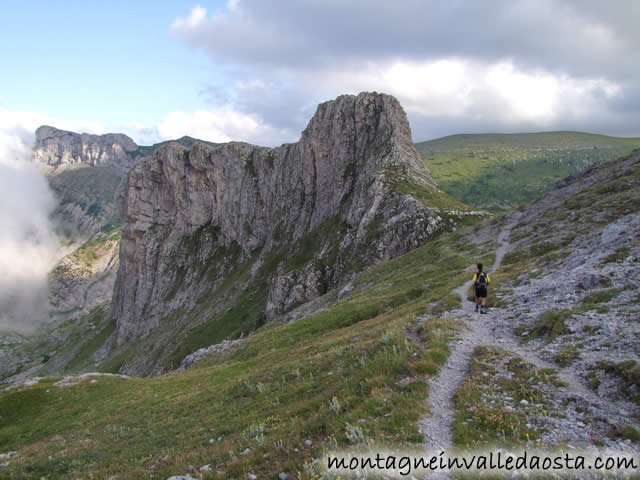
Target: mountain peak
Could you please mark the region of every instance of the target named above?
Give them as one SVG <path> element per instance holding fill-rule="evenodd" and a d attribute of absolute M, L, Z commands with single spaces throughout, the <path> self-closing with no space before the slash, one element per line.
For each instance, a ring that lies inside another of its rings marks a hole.
<path fill-rule="evenodd" d="M 138 153 L 139 148 L 131 138 L 124 134 L 111 133 L 100 135 L 73 132 L 59 129 L 48 125 L 42 125 L 35 131 L 35 144 L 33 150 L 33 160 L 38 163 L 55 171 L 59 168 L 74 165 L 109 166 L 125 172 L 133 162 Z"/>
<path fill-rule="evenodd" d="M 426 238 L 447 227 L 435 208 L 415 196 L 416 190 L 438 196 L 438 189 L 414 148 L 406 115 L 395 97 L 376 93 L 344 95 L 320 105 L 298 142 L 271 149 L 237 142 L 214 145 L 198 142 L 187 149 L 173 142 L 159 148 L 149 157 L 139 160 L 126 177 L 121 207 L 122 237 L 120 264 L 111 313 L 117 321 L 117 348 L 146 335 L 167 335 L 168 319 L 179 308 L 186 312 L 177 326 L 184 332 L 199 323 L 212 321 L 234 305 L 240 292 L 247 289 L 255 293 L 257 318 L 246 314 L 241 322 L 225 327 L 234 330 L 252 328 L 257 323 L 271 320 L 338 285 L 352 273 L 420 246 Z M 218 272 L 250 271 L 238 284 L 235 293 L 213 298 L 224 275 Z M 139 356 L 123 367 L 124 371 L 157 372 L 163 367 Z M 394 188 L 401 177 L 405 190 Z"/>

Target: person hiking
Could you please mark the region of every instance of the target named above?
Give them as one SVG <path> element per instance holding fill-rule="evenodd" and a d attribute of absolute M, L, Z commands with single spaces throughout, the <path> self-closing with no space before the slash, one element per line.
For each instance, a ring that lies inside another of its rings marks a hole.
<path fill-rule="evenodd" d="M 487 297 L 488 287 L 490 280 L 489 275 L 483 272 L 483 264 L 479 263 L 477 266 L 478 271 L 474 274 L 473 281 L 475 296 L 475 304 L 476 302 L 475 311 L 477 312 L 480 306 L 480 314 L 486 314 L 487 312 L 486 301 Z"/>

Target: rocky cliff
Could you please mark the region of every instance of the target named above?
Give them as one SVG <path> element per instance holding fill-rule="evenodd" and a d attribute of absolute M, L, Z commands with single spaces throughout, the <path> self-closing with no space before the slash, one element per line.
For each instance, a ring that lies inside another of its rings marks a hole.
<path fill-rule="evenodd" d="M 67 166 L 89 165 L 94 166 L 108 166 L 113 167 L 123 173 L 128 169 L 138 152 L 139 148 L 132 139 L 123 134 L 114 134 L 96 135 L 84 133 L 80 134 L 62 130 L 49 126 L 41 126 L 36 131 L 36 141 L 33 153 L 33 160 L 43 166 L 55 169 Z"/>
<path fill-rule="evenodd" d="M 159 372 L 206 342 L 243 333 L 337 286 L 353 272 L 413 249 L 435 232 L 452 225 L 454 216 L 444 207 L 447 201 L 422 163 L 412 143 L 410 130 L 404 111 L 395 98 L 384 94 L 364 93 L 357 96 L 346 95 L 320 105 L 298 142 L 271 149 L 233 142 L 220 145 L 195 144 L 190 150 L 174 142 L 163 146 L 150 157 L 137 162 L 126 179 L 120 204 L 122 231 L 119 269 L 110 313 L 117 321 L 117 331 L 110 349 L 125 351 L 133 341 L 144 337 L 154 338 L 144 348 L 128 349 L 121 371 L 139 373 Z M 166 352 L 178 346 L 172 363 L 166 364 Z"/>
<path fill-rule="evenodd" d="M 60 130 L 49 126 L 43 126 L 37 129 L 32 159 L 45 173 L 57 200 L 54 218 L 63 247 L 60 261 L 48 276 L 49 322 L 31 337 L 11 337 L 8 341 L 0 334 L 0 379 L 14 375 L 27 376 L 37 372 L 55 374 L 67 371 L 79 371 L 94 365 L 95 358 L 105 359 L 95 352 L 113 332 L 116 323 L 104 315 L 110 304 L 119 261 L 120 225 L 115 199 L 127 172 L 136 160 L 149 155 L 168 142 L 147 146 L 138 146 L 128 137 L 122 134 L 90 135 Z M 188 137 L 183 137 L 174 141 L 187 147 L 193 146 L 198 140 Z M 2 345 L 12 345 L 5 349 Z"/>
<path fill-rule="evenodd" d="M 119 220 L 115 207 L 115 197 L 129 168 L 142 155 L 140 149 L 131 138 L 122 134 L 95 135 L 65 131 L 49 126 L 41 126 L 36 131 L 32 160 L 44 170 L 57 200 L 54 218 L 64 242 L 70 244 L 69 253 L 50 275 L 50 301 L 52 313 L 74 312 L 76 317 L 99 305 L 110 301 L 117 268 L 117 252 L 119 239 Z"/>
<path fill-rule="evenodd" d="M 63 234 L 69 238 L 86 240 L 102 228 L 105 223 L 117 223 L 114 202 L 115 195 L 126 173 L 136 159 L 141 156 L 140 148 L 128 136 L 121 134 L 91 135 L 85 133 L 81 134 L 57 129 L 49 126 L 42 126 L 37 129 L 32 158 L 48 176 L 50 184 L 58 200 L 55 216 Z"/>

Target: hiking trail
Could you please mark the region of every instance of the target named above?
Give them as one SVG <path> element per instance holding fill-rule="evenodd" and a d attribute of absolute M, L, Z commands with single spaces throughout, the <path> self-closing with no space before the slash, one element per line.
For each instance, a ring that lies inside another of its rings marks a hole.
<path fill-rule="evenodd" d="M 552 419 L 549 426 L 558 434 L 550 438 L 557 440 L 564 436 L 575 442 L 588 446 L 594 445 L 589 430 L 581 421 L 589 422 L 585 414 L 611 422 L 629 423 L 637 425 L 638 421 L 633 416 L 634 406 L 623 401 L 624 410 L 619 405 L 602 399 L 593 391 L 587 387 L 577 372 L 570 366 L 562 368 L 543 360 L 515 337 L 508 309 L 492 308 L 486 316 L 475 312 L 475 303 L 466 299 L 472 284 L 472 279 L 452 291 L 461 297 L 462 308 L 448 312 L 442 315 L 462 320 L 464 327 L 452 344 L 449 358 L 436 377 L 430 378 L 428 404 L 431 414 L 420 419 L 417 425 L 424 436 L 424 448 L 432 454 L 454 447 L 453 426 L 456 410 L 454 396 L 469 371 L 472 353 L 477 346 L 498 347 L 520 357 L 538 368 L 555 368 L 557 376 L 566 386 L 556 388 L 554 404 L 561 406 L 563 402 L 570 401 L 582 407 L 571 411 L 565 419 Z M 522 217 L 516 212 L 509 216 L 498 237 L 499 245 L 495 252 L 495 261 L 489 273 L 493 273 L 500 267 L 505 254 L 513 247 L 509 240 L 511 231 Z M 447 472 L 440 472 L 427 478 L 450 478 Z M 418 317 L 418 321 L 427 321 L 429 316 Z"/>
<path fill-rule="evenodd" d="M 425 438 L 425 446 L 428 450 L 445 449 L 453 447 L 453 438 L 452 429 L 455 411 L 454 395 L 468 371 L 471 355 L 476 346 L 493 344 L 494 340 L 486 322 L 478 320 L 491 315 L 481 315 L 474 312 L 475 304 L 467 300 L 467 294 L 472 285 L 472 280 L 468 280 L 464 284 L 452 291 L 462 298 L 462 309 L 449 313 L 464 321 L 466 327 L 451 347 L 451 352 L 447 362 L 441 369 L 438 376 L 430 379 L 429 407 L 432 415 L 419 420 L 419 427 Z M 499 268 L 506 252 L 512 247 L 508 240 L 512 228 L 520 217 L 516 218 L 504 226 L 498 238 L 499 246 L 495 253 L 495 260 L 490 274 Z"/>

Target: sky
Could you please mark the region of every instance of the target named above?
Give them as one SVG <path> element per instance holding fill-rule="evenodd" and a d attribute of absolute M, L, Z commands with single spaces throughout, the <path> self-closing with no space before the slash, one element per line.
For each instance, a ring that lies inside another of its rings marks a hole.
<path fill-rule="evenodd" d="M 125 132 L 141 145 L 186 135 L 218 142 L 236 140 L 272 146 L 297 140 L 319 104 L 346 92 L 377 91 L 396 95 L 407 112 L 415 142 L 457 133 L 575 130 L 622 136 L 640 136 L 640 2 L 633 0 L 504 0 L 469 1 L 409 0 L 305 0 L 151 1 L 65 2 L 4 0 L 0 5 L 0 132 L 18 136 L 27 145 L 32 139 L 32 132 L 41 124 L 94 133 Z"/>

